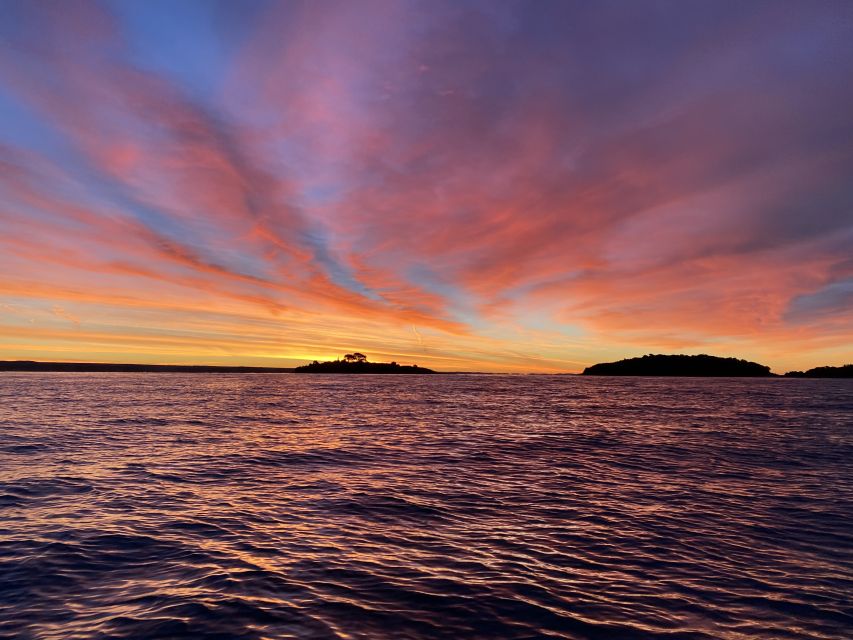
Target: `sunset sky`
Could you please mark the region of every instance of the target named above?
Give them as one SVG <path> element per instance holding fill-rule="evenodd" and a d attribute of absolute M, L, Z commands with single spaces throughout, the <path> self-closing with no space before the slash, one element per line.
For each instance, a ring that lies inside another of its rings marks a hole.
<path fill-rule="evenodd" d="M 590 363 L 649 353 L 709 353 L 758 360 L 778 371 L 853 362 L 853 1 L 828 1 L 414 2 L 114 1 L 0 1 L 0 359 L 239 364 L 290 366 L 358 350 L 375 360 L 409 361 L 440 370 L 577 371 Z"/>

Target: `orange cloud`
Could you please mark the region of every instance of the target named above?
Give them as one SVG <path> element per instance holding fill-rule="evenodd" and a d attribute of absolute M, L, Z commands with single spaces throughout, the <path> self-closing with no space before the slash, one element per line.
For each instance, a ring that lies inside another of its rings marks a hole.
<path fill-rule="evenodd" d="M 0 42 L 0 79 L 23 116 L 0 133 L 0 302 L 26 306 L 35 323 L 3 325 L 0 337 L 12 348 L 38 353 L 40 331 L 47 353 L 130 353 L 155 359 L 317 357 L 356 349 L 465 369 L 570 370 L 637 350 L 719 351 L 799 368 L 850 359 L 853 283 L 850 171 L 853 159 L 846 141 L 853 96 L 843 81 L 853 68 L 844 25 L 827 12 L 757 7 L 707 23 L 676 11 L 680 37 L 636 14 L 650 36 L 602 31 L 598 21 L 568 37 L 563 31 L 592 17 L 550 4 L 535 16 L 513 7 L 435 5 L 430 11 L 395 1 L 359 5 L 276 4 L 242 27 L 243 38 L 224 30 L 209 86 L 181 59 L 146 58 L 127 19 L 91 2 L 67 12 L 50 3 L 23 7 L 15 16 L 16 29 Z M 194 32 L 181 45 L 200 55 L 217 42 L 193 49 Z"/>

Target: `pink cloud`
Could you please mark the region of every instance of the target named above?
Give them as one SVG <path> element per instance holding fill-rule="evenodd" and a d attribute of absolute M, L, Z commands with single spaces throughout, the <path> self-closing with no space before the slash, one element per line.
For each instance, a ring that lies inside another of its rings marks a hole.
<path fill-rule="evenodd" d="M 65 309 L 65 301 L 114 308 L 127 321 L 141 310 L 188 313 L 214 310 L 259 323 L 273 318 L 286 331 L 298 325 L 301 343 L 312 349 L 346 341 L 335 322 L 375 342 L 393 326 L 400 353 L 423 353 L 419 329 L 429 332 L 430 357 L 495 366 L 552 368 L 611 355 L 615 344 L 682 350 L 718 346 L 777 357 L 783 344 L 805 361 L 808 350 L 850 344 L 851 312 L 842 306 L 853 271 L 849 263 L 851 154 L 844 134 L 853 100 L 824 67 L 843 27 L 778 11 L 749 9 L 739 21 L 713 19 L 682 40 L 664 32 L 661 52 L 631 31 L 620 35 L 637 52 L 632 65 L 601 44 L 616 35 L 567 38 L 509 7 L 442 6 L 430 11 L 397 2 L 351 5 L 273 5 L 232 49 L 213 90 L 205 96 L 168 73 L 138 63 L 128 51 L 127 24 L 91 2 L 67 13 L 50 4 L 33 7 L 31 19 L 43 38 L 18 37 L 0 62 L 3 85 L 55 132 L 60 151 L 0 140 L 0 218 L 4 296 L 41 299 L 49 308 Z M 580 342 L 564 342 L 536 324 L 565 327 Z M 797 77 L 802 90 L 793 91 L 787 76 Z M 210 340 L 238 348 L 218 334 Z M 313 333 L 296 318 L 311 318 Z"/>

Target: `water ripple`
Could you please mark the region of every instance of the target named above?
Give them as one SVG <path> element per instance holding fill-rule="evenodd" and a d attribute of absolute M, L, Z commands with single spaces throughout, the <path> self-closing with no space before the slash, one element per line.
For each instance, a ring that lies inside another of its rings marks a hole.
<path fill-rule="evenodd" d="M 853 387 L 848 380 L 593 379 L 555 376 L 313 377 L 258 375 L 108 374 L 6 374 L 0 382 L 0 638 L 45 639 L 216 638 L 575 638 L 579 639 L 848 638 L 853 636 Z"/>

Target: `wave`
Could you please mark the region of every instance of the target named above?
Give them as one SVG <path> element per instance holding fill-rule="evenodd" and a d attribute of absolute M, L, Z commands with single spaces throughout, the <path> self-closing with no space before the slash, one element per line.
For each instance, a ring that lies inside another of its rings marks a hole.
<path fill-rule="evenodd" d="M 849 595 L 853 586 L 853 434 L 849 420 L 853 386 L 849 381 L 598 379 L 557 376 L 433 376 L 399 382 L 284 376 L 143 376 L 96 374 L 82 378 L 9 375 L 0 389 L 0 639 L 263 638 L 573 638 L 580 639 L 843 638 L 853 629 Z"/>

